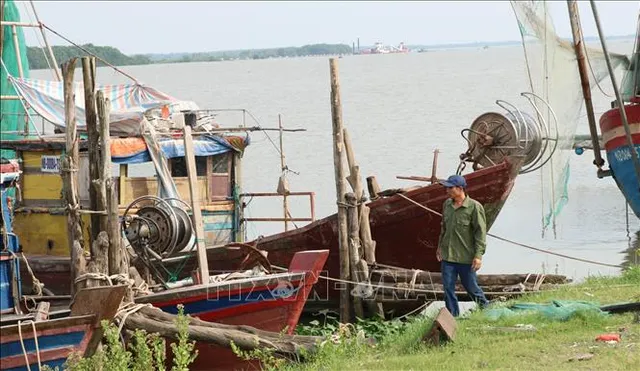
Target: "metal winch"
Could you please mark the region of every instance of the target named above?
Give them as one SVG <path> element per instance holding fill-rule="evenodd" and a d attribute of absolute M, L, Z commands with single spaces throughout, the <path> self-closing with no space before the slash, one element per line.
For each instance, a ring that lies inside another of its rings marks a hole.
<path fill-rule="evenodd" d="M 159 261 L 172 256 L 179 252 L 189 245 L 193 237 L 193 226 L 188 213 L 188 204 L 181 200 L 173 198 L 164 199 L 154 196 L 142 196 L 133 201 L 126 209 L 123 216 L 121 226 L 125 236 L 138 256 L 148 261 L 153 260 Z"/>
<path fill-rule="evenodd" d="M 556 116 L 549 104 L 543 99 L 532 93 L 522 93 L 521 95 L 527 99 L 534 109 L 536 113 L 535 117 L 522 111 L 515 106 L 505 101 L 497 100 L 496 104 L 507 112 L 503 113 L 487 112 L 476 118 L 469 128 L 462 130 L 461 134 L 468 143 L 468 150 L 460 156 L 462 161 L 472 162 L 474 169 L 496 165 L 508 157 L 524 157 L 523 163 L 520 174 L 536 171 L 549 161 L 557 147 L 558 139 L 558 129 Z M 536 101 L 540 102 L 545 105 L 550 119 L 545 118 Z"/>

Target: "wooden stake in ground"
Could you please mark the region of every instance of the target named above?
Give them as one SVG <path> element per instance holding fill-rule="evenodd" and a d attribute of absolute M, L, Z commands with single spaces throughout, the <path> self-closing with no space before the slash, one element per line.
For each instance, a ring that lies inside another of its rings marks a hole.
<path fill-rule="evenodd" d="M 369 208 L 365 203 L 364 189 L 361 178 L 359 166 L 356 162 L 352 143 L 348 132 L 345 127 L 343 137 L 350 174 L 347 178 L 354 192 L 351 200 L 347 197 L 347 203 L 351 206 L 348 214 L 349 226 L 349 240 L 351 252 L 350 264 L 356 266 L 351 268 L 352 272 L 356 272 L 356 277 L 352 277 L 353 280 L 358 282 L 363 285 L 362 288 L 370 288 L 368 264 L 375 264 L 375 241 L 372 240 L 369 218 Z M 370 315 L 375 315 L 384 318 L 384 312 L 381 304 L 371 298 L 364 300 Z M 360 290 L 361 294 L 365 294 L 364 290 Z M 360 258 L 364 255 L 365 259 Z"/>
<path fill-rule="evenodd" d="M 65 112 L 66 154 L 62 158 L 60 169 L 62 173 L 64 196 L 67 209 L 67 231 L 71 262 L 71 287 L 70 291 L 72 298 L 75 293 L 75 278 L 84 273 L 84 266 L 83 247 L 84 243 L 82 233 L 78 188 L 79 146 L 77 133 L 75 111 L 74 74 L 76 58 L 72 58 L 67 62 L 62 65 Z"/>
<path fill-rule="evenodd" d="M 332 126 L 333 130 L 333 146 L 335 177 L 338 211 L 339 246 L 340 264 L 340 280 L 348 281 L 350 275 L 347 222 L 347 211 L 345 207 L 345 193 L 343 160 L 342 158 L 344 150 L 342 115 L 337 60 L 331 57 L 330 62 L 331 98 Z M 350 292 L 349 287 L 347 284 L 340 293 L 340 320 L 343 324 L 349 322 L 350 316 L 350 310 L 349 306 L 350 298 Z"/>

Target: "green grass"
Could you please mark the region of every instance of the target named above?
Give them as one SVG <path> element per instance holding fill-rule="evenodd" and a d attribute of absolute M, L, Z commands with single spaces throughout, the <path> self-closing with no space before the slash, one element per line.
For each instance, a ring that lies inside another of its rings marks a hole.
<path fill-rule="evenodd" d="M 349 369 L 402 370 L 435 369 L 458 370 L 484 369 L 499 370 L 570 370 L 579 369 L 636 370 L 640 364 L 640 324 L 635 314 L 610 315 L 606 316 L 591 312 L 580 312 L 567 321 L 555 321 L 540 314 L 524 314 L 492 321 L 479 311 L 464 319 L 459 319 L 455 341 L 439 347 L 425 344 L 419 341 L 431 325 L 433 320 L 426 318 L 412 322 L 403 333 L 387 336 L 374 346 L 366 345 L 362 341 L 348 340 L 341 344 L 324 346 L 311 362 L 288 365 L 291 370 L 345 370 Z M 593 302 L 599 305 L 623 302 L 640 301 L 640 268 L 635 268 L 618 277 L 593 277 L 580 284 L 563 287 L 554 291 L 531 294 L 506 303 L 547 303 L 553 300 L 573 300 Z M 616 333 L 623 329 L 621 343 L 613 345 L 594 341 L 597 336 L 604 333 Z M 537 331 L 509 331 L 504 328 L 512 328 L 517 324 L 532 324 Z M 592 353 L 592 359 L 581 361 L 571 359 L 576 355 Z"/>

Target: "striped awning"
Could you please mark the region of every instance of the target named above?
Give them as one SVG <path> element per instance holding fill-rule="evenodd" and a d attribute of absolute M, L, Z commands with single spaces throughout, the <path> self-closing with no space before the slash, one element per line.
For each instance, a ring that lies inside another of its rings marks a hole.
<path fill-rule="evenodd" d="M 111 104 L 110 121 L 112 131 L 117 131 L 125 133 L 132 133 L 138 131 L 137 127 L 144 118 L 144 113 L 150 109 L 158 108 L 178 101 L 177 99 L 151 87 L 135 83 L 133 84 L 107 85 L 96 85 L 96 91 L 102 91 Z M 9 77 L 17 92 L 35 112 L 56 126 L 65 127 L 64 95 L 63 82 L 43 80 Z M 81 82 L 74 83 L 76 112 L 76 124 L 81 129 L 86 126 L 84 100 L 84 88 Z"/>

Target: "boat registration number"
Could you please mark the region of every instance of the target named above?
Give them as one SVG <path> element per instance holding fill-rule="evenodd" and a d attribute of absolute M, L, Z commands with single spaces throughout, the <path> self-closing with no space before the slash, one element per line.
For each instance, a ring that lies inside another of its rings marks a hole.
<path fill-rule="evenodd" d="M 51 156 L 43 155 L 45 156 L 41 156 L 41 171 L 47 173 L 59 173 L 60 171 L 59 164 L 60 160 L 60 156 Z"/>

